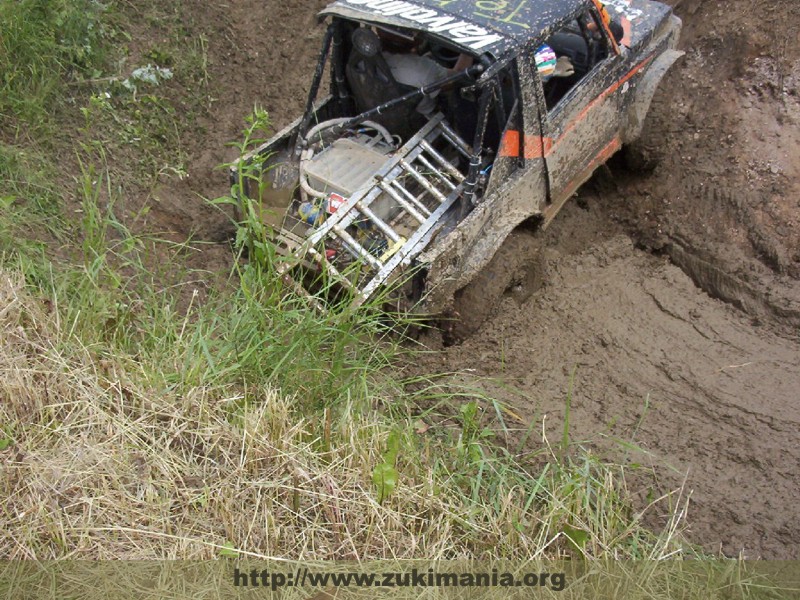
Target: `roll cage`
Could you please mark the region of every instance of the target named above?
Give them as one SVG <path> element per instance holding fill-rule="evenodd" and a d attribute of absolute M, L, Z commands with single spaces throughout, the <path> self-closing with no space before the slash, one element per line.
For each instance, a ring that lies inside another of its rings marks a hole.
<path fill-rule="evenodd" d="M 521 91 L 515 61 L 516 53 L 510 51 L 498 59 L 487 53 L 473 56 L 474 64 L 466 70 L 453 74 L 425 87 L 410 90 L 386 102 L 359 112 L 346 72 L 347 59 L 354 50 L 351 39 L 354 31 L 360 28 L 386 28 L 386 24 L 355 20 L 334 16 L 327 28 L 300 125 L 290 143 L 294 158 L 300 158 L 306 136 L 313 126 L 322 119 L 343 119 L 343 123 L 330 133 L 332 137 L 339 132 L 356 127 L 363 122 L 373 120 L 400 106 L 446 90 L 448 94 L 439 101 L 439 107 L 469 152 L 469 158 L 462 161 L 458 168 L 463 171 L 466 178 L 463 204 L 468 207 L 479 201 L 482 191 L 486 189 L 487 177 L 491 171 L 504 132 L 514 111 L 519 111 L 522 103 L 518 101 Z M 426 32 L 408 30 L 426 49 L 436 49 L 440 55 L 448 52 L 455 54 L 464 51 L 444 38 Z M 329 94 L 325 100 L 325 115 L 319 115 L 317 107 L 324 103 L 320 97 L 326 73 L 330 77 Z"/>

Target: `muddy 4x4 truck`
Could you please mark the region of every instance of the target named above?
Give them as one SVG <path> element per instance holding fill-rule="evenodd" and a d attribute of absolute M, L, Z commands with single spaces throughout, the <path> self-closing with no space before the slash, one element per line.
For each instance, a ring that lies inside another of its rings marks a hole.
<path fill-rule="evenodd" d="M 664 74 L 681 54 L 675 49 L 682 24 L 667 5 L 646 0 L 358 0 L 336 0 L 319 14 L 329 22 L 304 115 L 234 165 L 231 175 L 235 191 L 265 206 L 264 216 L 279 251 L 279 271 L 297 291 L 314 293 L 313 280 L 347 290 L 358 306 L 390 285 L 418 310 L 435 315 L 447 309 L 457 291 L 465 287 L 484 268 L 509 234 L 525 220 L 545 228 L 576 190 L 623 145 L 636 145 L 655 91 Z M 424 56 L 448 69 L 442 78 L 415 89 L 397 81 L 387 62 L 386 40 L 407 39 L 414 45 L 412 62 Z M 547 80 L 537 59 L 546 44 L 553 51 L 559 68 Z M 260 182 L 239 175 L 248 166 L 259 169 Z M 420 111 L 423 100 L 432 108 L 425 117 Z M 469 68 L 456 71 L 466 55 Z"/>

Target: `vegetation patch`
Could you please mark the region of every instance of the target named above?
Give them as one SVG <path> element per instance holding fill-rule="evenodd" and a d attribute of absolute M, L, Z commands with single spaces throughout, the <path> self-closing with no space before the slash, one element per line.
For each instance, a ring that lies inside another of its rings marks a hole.
<path fill-rule="evenodd" d="M 320 313 L 308 298 L 291 293 L 275 269 L 274 253 L 254 205 L 246 205 L 239 243 L 250 259 L 232 262 L 230 285 L 200 297 L 195 284 L 204 274 L 175 270 L 184 248 L 131 232 L 114 212 L 122 193 L 104 164 L 82 163 L 74 192 L 80 199 L 80 262 L 58 261 L 23 249 L 0 260 L 1 315 L 0 418 L 3 434 L 1 490 L 3 497 L 1 554 L 10 558 L 207 558 L 234 554 L 307 558 L 468 557 L 503 558 L 574 556 L 661 556 L 681 549 L 674 527 L 660 536 L 647 531 L 632 512 L 625 492 L 623 471 L 579 450 L 569 454 L 566 436 L 557 452 L 544 445 L 538 461 L 522 464 L 514 453 L 493 443 L 494 432 L 480 414 L 493 403 L 471 390 L 451 391 L 428 377 L 404 383 L 391 369 L 401 354 L 410 351 L 395 332 L 405 322 L 380 310 L 379 300 L 354 312 L 346 301 Z M 257 132 L 268 125 L 261 111 L 250 121 L 241 153 L 260 141 Z M 438 413 L 458 416 L 445 426 Z"/>
<path fill-rule="evenodd" d="M 63 89 L 64 83 L 99 76 L 105 64 L 107 31 L 104 18 L 105 6 L 96 0 L 26 0 L 12 1 L 4 0 L 0 5 L 0 63 L 3 67 L 0 94 L 0 114 L 39 131 L 41 124 L 50 122 L 50 112 Z"/>
<path fill-rule="evenodd" d="M 90 265 L 68 275 L 54 273 L 45 290 L 25 284 L 24 272 L 6 263 L 2 275 L 0 418 L 4 433 L 2 491 L 4 502 L 2 554 L 9 558 L 207 558 L 233 552 L 249 556 L 315 558 L 457 557 L 662 556 L 680 548 L 672 530 L 659 537 L 642 527 L 625 498 L 622 470 L 584 454 L 562 461 L 553 454 L 544 467 L 532 472 L 490 441 L 477 416 L 478 399 L 436 398 L 463 407 L 461 421 L 452 427 L 424 427 L 432 421 L 415 407 L 438 393 L 434 384 L 410 396 L 386 368 L 399 348 L 383 337 L 383 327 L 361 316 L 320 316 L 299 301 L 243 291 L 257 282 L 245 274 L 242 290 L 179 313 L 173 301 L 111 287 L 90 273 Z"/>

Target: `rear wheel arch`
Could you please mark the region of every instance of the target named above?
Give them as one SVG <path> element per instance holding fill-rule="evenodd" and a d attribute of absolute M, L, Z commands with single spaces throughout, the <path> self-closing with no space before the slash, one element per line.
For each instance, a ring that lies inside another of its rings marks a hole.
<path fill-rule="evenodd" d="M 654 60 L 653 64 L 646 70 L 642 80 L 637 85 L 634 99 L 628 111 L 626 126 L 623 133 L 623 144 L 631 144 L 640 138 L 654 97 L 659 85 L 667 72 L 685 52 L 674 50 L 667 50 Z"/>

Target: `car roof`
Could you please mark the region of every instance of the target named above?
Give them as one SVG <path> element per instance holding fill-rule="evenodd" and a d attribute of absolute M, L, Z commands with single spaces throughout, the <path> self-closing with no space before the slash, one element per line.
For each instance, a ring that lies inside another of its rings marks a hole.
<path fill-rule="evenodd" d="M 464 49 L 481 53 L 488 52 L 496 56 L 523 45 L 533 38 L 538 38 L 557 22 L 576 13 L 589 4 L 589 0 L 513 0 L 491 1 L 463 0 L 337 0 L 320 12 L 321 17 L 330 15 L 370 22 L 398 26 L 433 33 Z"/>

